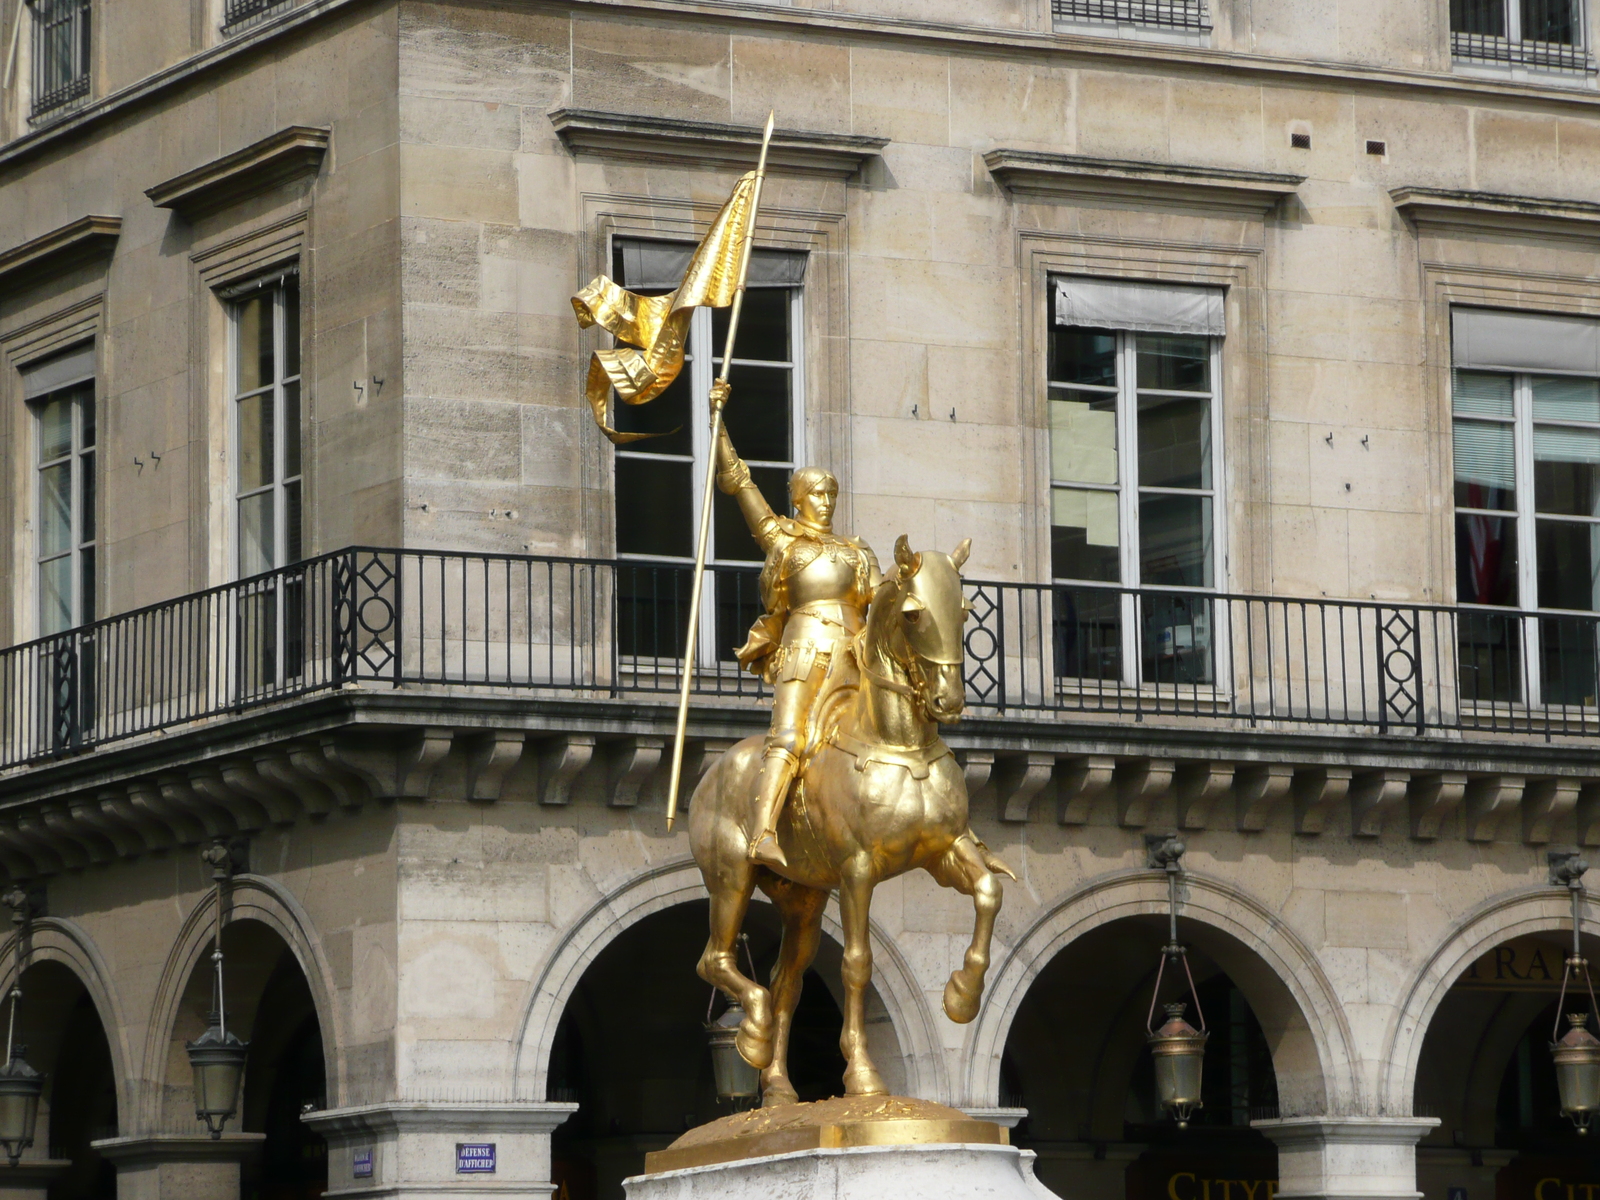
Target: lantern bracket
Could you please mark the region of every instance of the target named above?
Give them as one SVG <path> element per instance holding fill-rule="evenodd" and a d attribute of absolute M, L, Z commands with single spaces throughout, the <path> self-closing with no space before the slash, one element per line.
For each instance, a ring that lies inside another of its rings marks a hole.
<path fill-rule="evenodd" d="M 13 924 L 22 925 L 48 915 L 46 886 L 39 882 L 14 883 L 0 898 L 0 903 L 12 910 Z"/>

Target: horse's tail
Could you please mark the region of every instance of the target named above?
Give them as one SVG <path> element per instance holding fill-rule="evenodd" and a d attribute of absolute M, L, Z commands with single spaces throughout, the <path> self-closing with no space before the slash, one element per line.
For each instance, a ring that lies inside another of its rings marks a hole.
<path fill-rule="evenodd" d="M 1018 881 L 1018 877 L 1008 865 L 988 848 L 984 842 L 975 835 L 969 825 L 966 834 L 972 841 L 987 869 L 994 874 L 1002 874 L 1010 878 L 1014 881 Z"/>

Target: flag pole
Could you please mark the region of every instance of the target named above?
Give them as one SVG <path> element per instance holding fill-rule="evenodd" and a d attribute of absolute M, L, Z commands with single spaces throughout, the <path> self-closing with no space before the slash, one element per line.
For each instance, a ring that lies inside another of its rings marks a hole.
<path fill-rule="evenodd" d="M 722 427 L 722 404 L 713 404 L 710 445 L 702 500 L 679 701 L 668 791 L 666 822 L 669 831 L 674 827 L 677 810 L 689 700 L 692 688 L 707 546 L 709 538 L 716 470 L 715 466 L 716 448 Z M 775 114 L 769 111 L 759 157 L 739 281 L 731 307 L 718 383 L 728 382 L 746 288 L 750 256 Z"/>

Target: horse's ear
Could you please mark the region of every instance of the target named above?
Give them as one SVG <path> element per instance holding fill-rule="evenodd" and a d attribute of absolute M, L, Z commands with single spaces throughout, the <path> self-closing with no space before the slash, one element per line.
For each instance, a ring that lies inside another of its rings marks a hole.
<path fill-rule="evenodd" d="M 894 555 L 901 579 L 906 580 L 914 576 L 920 567 L 921 561 L 920 555 L 910 549 L 907 535 L 901 533 L 895 542 Z"/>
<path fill-rule="evenodd" d="M 971 538 L 965 538 L 950 555 L 952 563 L 958 571 L 967 561 L 971 547 Z"/>

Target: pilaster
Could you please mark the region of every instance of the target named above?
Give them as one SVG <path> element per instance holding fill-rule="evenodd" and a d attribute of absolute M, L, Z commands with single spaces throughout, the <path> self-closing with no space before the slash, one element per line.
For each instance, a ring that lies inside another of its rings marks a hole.
<path fill-rule="evenodd" d="M 1416 1174 L 1416 1143 L 1440 1123 L 1437 1118 L 1401 1117 L 1297 1117 L 1251 1122 L 1252 1126 L 1269 1138 L 1279 1148 L 1279 1200 L 1420 1200 Z"/>

